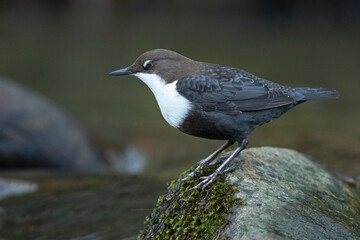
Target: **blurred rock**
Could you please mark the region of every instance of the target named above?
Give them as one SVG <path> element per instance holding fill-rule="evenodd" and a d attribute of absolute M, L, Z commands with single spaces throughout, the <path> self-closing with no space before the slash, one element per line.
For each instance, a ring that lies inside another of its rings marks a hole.
<path fill-rule="evenodd" d="M 205 239 L 205 235 L 212 232 L 214 238 L 231 239 L 360 239 L 360 195 L 356 188 L 345 183 L 323 167 L 306 156 L 291 150 L 266 147 L 243 150 L 241 155 L 234 160 L 235 171 L 222 176 L 206 189 L 188 192 L 189 186 L 185 181 L 177 189 L 174 183 L 167 194 L 159 198 L 157 207 L 146 221 L 145 230 L 140 234 L 140 239 L 154 239 L 159 237 L 166 236 L 183 239 Z M 230 197 L 235 201 L 231 205 L 228 197 L 234 186 L 239 191 Z M 178 205 L 189 202 L 184 206 L 195 211 L 190 211 L 183 207 L 174 212 Z M 222 220 L 223 215 L 232 205 L 232 211 Z M 190 178 L 187 182 L 200 181 L 198 176 Z M 224 159 L 229 156 L 230 152 L 219 158 Z M 226 224 L 218 226 L 218 222 Z M 190 220 L 185 219 L 190 215 Z"/>
<path fill-rule="evenodd" d="M 106 168 L 106 164 L 99 150 L 77 123 L 47 99 L 21 85 L 17 84 L 12 81 L 0 77 L 0 169 L 15 168 L 19 169 L 30 168 L 48 168 L 64 170 L 89 171 L 101 171 Z"/>
<path fill-rule="evenodd" d="M 34 183 L 32 183 L 24 181 L 12 179 L 8 179 L 0 178 L 0 199 L 2 199 L 6 197 L 17 195 L 34 192 L 38 189 L 38 186 Z"/>

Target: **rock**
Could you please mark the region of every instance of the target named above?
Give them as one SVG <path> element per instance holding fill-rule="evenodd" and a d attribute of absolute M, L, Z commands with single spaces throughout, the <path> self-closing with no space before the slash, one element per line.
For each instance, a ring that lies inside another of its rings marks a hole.
<path fill-rule="evenodd" d="M 203 191 L 198 190 L 187 192 L 190 187 L 199 182 L 199 178 L 193 178 L 177 188 L 173 182 L 170 186 L 168 193 L 159 198 L 158 203 L 151 216 L 147 218 L 145 227 L 140 235 L 140 239 L 162 239 L 169 237 L 184 239 L 325 239 L 360 239 L 360 196 L 356 189 L 349 186 L 319 164 L 304 155 L 291 150 L 266 147 L 246 149 L 234 162 L 236 168 L 234 172 L 223 175 L 213 184 Z M 209 175 L 208 171 L 199 175 Z M 221 158 L 229 156 L 229 152 Z"/>
<path fill-rule="evenodd" d="M 0 178 L 0 199 L 11 196 L 29 193 L 36 191 L 38 187 L 37 184 L 24 181 L 21 180 L 9 179 Z"/>
<path fill-rule="evenodd" d="M 268 238 L 303 239 L 353 239 L 360 238 L 360 199 L 359 194 L 317 163 L 294 151 L 283 149 L 267 148 L 249 149 L 240 162 L 240 167 L 233 173 L 228 175 L 227 180 L 232 184 L 236 185 L 240 191 L 236 196 L 242 198 L 248 205 L 235 209 L 230 218 L 230 223 L 224 233 L 234 239 L 261 239 Z"/>
<path fill-rule="evenodd" d="M 21 85 L 17 84 L 12 81 L 0 77 L 0 169 L 9 168 L 48 168 L 65 170 L 88 171 L 99 171 L 104 170 L 105 166 L 104 160 L 99 150 L 79 125 L 56 106 L 47 99 Z"/>

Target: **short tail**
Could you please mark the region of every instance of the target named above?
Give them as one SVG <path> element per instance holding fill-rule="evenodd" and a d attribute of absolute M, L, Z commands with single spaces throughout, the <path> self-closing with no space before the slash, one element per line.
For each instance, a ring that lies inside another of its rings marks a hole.
<path fill-rule="evenodd" d="M 315 100 L 318 99 L 335 99 L 339 97 L 339 96 L 338 92 L 334 89 L 326 88 L 294 88 L 294 94 L 293 98 L 297 101 Z"/>

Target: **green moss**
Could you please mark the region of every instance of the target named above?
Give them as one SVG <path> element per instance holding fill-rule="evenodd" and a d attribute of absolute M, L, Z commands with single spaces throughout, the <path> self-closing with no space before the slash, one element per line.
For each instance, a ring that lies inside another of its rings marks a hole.
<path fill-rule="evenodd" d="M 199 183 L 201 176 L 207 176 L 214 172 L 217 166 L 212 166 L 202 170 L 198 176 L 193 176 L 178 186 L 175 185 L 177 181 L 173 181 L 169 184 L 168 191 L 165 195 L 159 197 L 156 207 L 150 216 L 146 218 L 144 230 L 139 234 L 138 239 L 213 239 L 227 224 L 227 217 L 234 205 L 245 205 L 244 200 L 233 197 L 237 190 L 235 187 L 225 182 L 225 176 L 221 175 L 210 185 L 204 191 L 199 188 L 189 192 L 189 189 Z M 181 174 L 180 179 L 192 170 L 190 170 Z"/>

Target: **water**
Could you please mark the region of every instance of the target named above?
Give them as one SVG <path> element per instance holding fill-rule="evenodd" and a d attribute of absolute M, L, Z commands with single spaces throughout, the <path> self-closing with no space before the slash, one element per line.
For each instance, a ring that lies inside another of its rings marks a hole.
<path fill-rule="evenodd" d="M 0 199 L 1 199 L 12 196 L 20 195 L 33 192 L 37 190 L 38 186 L 36 184 L 28 182 L 12 179 L 6 179 L 0 178 Z"/>
<path fill-rule="evenodd" d="M 7 239 L 30 239 L 34 240 L 47 239 L 93 239 L 106 240 L 126 238 L 136 236 L 143 225 L 143 221 L 155 205 L 157 197 L 165 191 L 164 182 L 144 176 L 104 175 L 67 174 L 63 173 L 41 173 L 30 174 L 10 173 L 5 174 L 35 182 L 39 185 L 39 190 L 32 194 L 4 199 L 0 203 L 0 237 Z"/>

